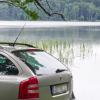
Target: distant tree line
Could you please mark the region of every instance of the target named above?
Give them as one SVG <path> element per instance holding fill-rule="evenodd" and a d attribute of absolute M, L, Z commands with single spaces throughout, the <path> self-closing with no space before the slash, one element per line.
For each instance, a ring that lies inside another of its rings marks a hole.
<path fill-rule="evenodd" d="M 35 0 L 23 0 L 21 1 L 25 1 L 24 3 L 24 7 L 20 2 L 21 0 L 7 0 L 12 2 L 9 3 L 13 2 L 12 3 L 12 4 L 1 3 L 0 6 L 0 19 L 9 20 L 61 20 L 65 19 L 66 21 L 70 20 L 69 21 L 99 21 L 100 19 L 100 0 L 36 0 L 37 1 L 41 4 L 39 5 L 34 2 Z M 15 4 L 16 2 L 17 6 Z M 20 6 L 22 5 L 22 7 Z"/>
<path fill-rule="evenodd" d="M 83 0 L 75 0 L 74 2 L 68 3 L 67 2 L 66 9 L 65 13 L 68 20 L 73 20 L 88 21 L 93 21 L 100 20 L 100 6 L 99 8 L 100 2 L 100 1 L 96 0 L 85 0 L 89 2 L 86 2 L 84 1 L 83 3 Z M 99 5 L 98 4 L 99 2 Z"/>

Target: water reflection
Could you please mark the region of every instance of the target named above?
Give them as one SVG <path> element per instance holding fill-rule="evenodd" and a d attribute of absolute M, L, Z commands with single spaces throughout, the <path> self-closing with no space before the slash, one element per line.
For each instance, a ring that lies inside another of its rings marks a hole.
<path fill-rule="evenodd" d="M 28 28 L 24 29 L 24 30 L 21 35 L 19 39 L 17 40 L 22 41 L 26 41 L 27 39 L 30 43 L 31 42 L 39 40 L 66 40 L 70 42 L 91 42 L 89 43 L 94 42 L 99 42 L 100 44 L 100 27 L 63 27 L 61 28 Z M 10 42 L 15 40 L 16 37 L 20 31 L 20 28 L 0 28 L 0 41 L 8 41 L 6 42 L 10 41 Z"/>

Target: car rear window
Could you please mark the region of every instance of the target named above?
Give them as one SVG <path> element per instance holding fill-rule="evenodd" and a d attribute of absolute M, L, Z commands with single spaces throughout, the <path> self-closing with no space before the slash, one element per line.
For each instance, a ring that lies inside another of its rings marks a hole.
<path fill-rule="evenodd" d="M 47 53 L 43 51 L 15 51 L 17 52 L 12 52 L 23 61 L 34 73 L 38 75 L 49 74 L 56 73 L 57 68 L 58 69 L 62 69 L 66 70 L 66 67 L 56 59 Z"/>

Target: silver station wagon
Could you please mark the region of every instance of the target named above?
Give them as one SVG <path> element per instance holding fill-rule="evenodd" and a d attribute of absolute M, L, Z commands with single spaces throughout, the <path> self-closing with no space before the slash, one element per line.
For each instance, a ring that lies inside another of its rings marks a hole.
<path fill-rule="evenodd" d="M 0 100 L 71 100 L 73 92 L 72 91 L 72 75 L 68 68 L 66 67 L 56 59 L 44 51 L 34 47 L 32 45 L 19 43 L 14 44 L 12 43 L 0 43 Z"/>

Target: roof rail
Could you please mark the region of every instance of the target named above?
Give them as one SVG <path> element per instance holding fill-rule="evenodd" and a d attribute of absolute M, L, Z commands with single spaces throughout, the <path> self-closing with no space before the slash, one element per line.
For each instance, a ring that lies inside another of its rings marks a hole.
<path fill-rule="evenodd" d="M 12 45 L 15 43 L 8 42 L 0 42 L 0 44 L 3 44 L 11 46 L 21 45 L 29 47 L 32 47 L 37 48 L 34 46 L 29 44 L 23 43 L 16 43 L 14 44 L 16 45 Z"/>

